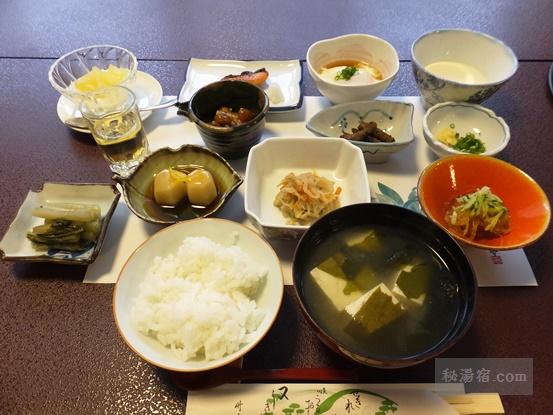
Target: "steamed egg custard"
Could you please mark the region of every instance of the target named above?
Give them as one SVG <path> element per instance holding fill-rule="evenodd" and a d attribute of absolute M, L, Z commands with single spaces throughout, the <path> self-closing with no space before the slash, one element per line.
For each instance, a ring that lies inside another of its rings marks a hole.
<path fill-rule="evenodd" d="M 439 61 L 430 64 L 425 67 L 426 70 L 437 77 L 441 77 L 448 80 L 468 84 L 483 84 L 488 82 L 487 76 L 473 65 L 460 62 L 450 61 Z"/>
<path fill-rule="evenodd" d="M 460 308 L 459 290 L 456 279 L 439 256 L 421 240 L 408 232 L 380 225 L 371 225 L 339 231 L 315 247 L 304 270 L 304 286 L 305 304 L 317 324 L 338 341 L 355 352 L 376 358 L 397 359 L 415 356 L 428 350 L 446 336 L 455 321 Z"/>
<path fill-rule="evenodd" d="M 382 80 L 383 76 L 380 70 L 366 62 L 354 60 L 340 60 L 338 61 L 334 61 L 323 66 L 318 72 L 325 81 L 351 85 L 363 85 L 370 84 Z"/>

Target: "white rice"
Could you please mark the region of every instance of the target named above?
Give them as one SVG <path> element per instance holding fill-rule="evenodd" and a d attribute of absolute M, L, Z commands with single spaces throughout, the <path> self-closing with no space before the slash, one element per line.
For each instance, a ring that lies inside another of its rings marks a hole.
<path fill-rule="evenodd" d="M 253 299 L 268 272 L 258 265 L 244 252 L 238 246 L 224 247 L 204 237 L 186 237 L 176 253 L 163 257 L 156 257 L 144 280 L 140 285 L 138 297 L 134 301 L 131 313 L 131 318 L 140 332 L 155 338 L 163 345 L 172 349 L 182 360 L 201 359 L 213 360 L 235 352 L 243 345 L 251 341 L 255 331 L 265 316 L 264 310 L 258 309 L 256 303 Z"/>

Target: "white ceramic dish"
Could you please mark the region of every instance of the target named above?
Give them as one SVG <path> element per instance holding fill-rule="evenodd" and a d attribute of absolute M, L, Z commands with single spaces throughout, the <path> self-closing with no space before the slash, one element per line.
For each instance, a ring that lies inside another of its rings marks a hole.
<path fill-rule="evenodd" d="M 415 77 L 425 108 L 436 104 L 449 101 L 479 103 L 490 97 L 515 74 L 518 68 L 518 60 L 511 48 L 501 41 L 484 33 L 465 29 L 441 29 L 421 35 L 413 44 L 411 50 L 412 64 Z M 429 65 L 434 65 L 432 72 L 427 69 Z"/>
<path fill-rule="evenodd" d="M 120 195 L 115 185 L 107 184 L 79 184 L 45 183 L 40 191 L 29 191 L 16 216 L 0 242 L 0 257 L 5 260 L 16 261 L 49 262 L 72 264 L 90 264 L 95 260 L 100 251 L 110 219 L 117 205 Z M 26 237 L 26 233 L 34 227 L 44 223 L 44 219 L 33 217 L 31 213 L 34 208 L 46 202 L 96 204 L 100 206 L 102 218 L 102 229 L 95 243 L 84 251 L 73 252 L 64 250 L 52 249 L 45 251 L 38 251 L 33 248 L 32 244 Z"/>
<path fill-rule="evenodd" d="M 289 225 L 279 209 L 272 204 L 278 191 L 278 185 L 285 176 L 292 172 L 296 174 L 312 172 L 331 180 L 341 187 L 340 206 L 370 201 L 369 184 L 363 154 L 359 148 L 341 138 L 279 138 L 267 139 L 250 150 L 247 162 L 245 178 L 245 211 L 253 225 L 267 238 L 274 237 L 292 239 L 301 236 L 309 226 Z"/>
<path fill-rule="evenodd" d="M 321 40 L 311 45 L 307 52 L 306 61 L 309 72 L 314 81 L 319 92 L 334 103 L 341 103 L 364 100 L 374 99 L 388 87 L 395 77 L 399 69 L 399 59 L 395 48 L 388 42 L 378 37 L 365 34 L 349 34 L 329 39 Z M 337 61 L 349 61 L 351 60 L 364 62 L 381 71 L 383 79 L 370 84 L 352 85 L 325 80 L 319 72 L 324 66 Z"/>
<path fill-rule="evenodd" d="M 361 101 L 337 105 L 323 110 L 316 114 L 307 122 L 306 127 L 316 134 L 328 137 L 338 137 L 344 133 L 350 133 L 352 129 L 357 127 L 361 121 L 367 122 L 372 121 L 376 122 L 378 127 L 394 137 L 396 142 L 390 143 L 379 143 L 356 141 L 349 141 L 361 149 L 367 163 L 381 163 L 387 161 L 391 154 L 395 153 L 405 148 L 414 141 L 412 122 L 414 106 L 409 103 L 381 100 L 372 100 L 370 101 Z"/>
<path fill-rule="evenodd" d="M 269 112 L 274 112 L 294 110 L 302 106 L 303 97 L 301 88 L 302 80 L 302 70 L 299 60 L 279 61 L 243 61 L 221 60 L 208 60 L 192 58 L 187 69 L 186 80 L 179 94 L 179 102 L 187 102 L 197 90 L 210 83 L 220 80 L 225 76 L 233 74 L 239 74 L 244 71 L 254 71 L 265 67 L 269 73 L 269 77 L 261 87 L 267 94 L 270 100 Z"/>
<path fill-rule="evenodd" d="M 163 90 L 158 80 L 151 75 L 141 71 L 137 71 L 135 82 L 129 87 L 136 95 L 138 107 L 141 108 L 148 106 L 156 105 L 160 103 L 163 96 Z M 81 114 L 77 106 L 68 98 L 62 95 L 61 95 L 57 104 L 57 113 L 60 120 L 65 123 L 68 118 L 81 117 Z M 89 133 L 88 129 L 73 127 L 68 125 L 68 127 L 80 132 Z M 145 112 L 141 112 L 141 117 L 143 120 L 150 116 L 152 111 Z"/>
<path fill-rule="evenodd" d="M 433 152 L 440 157 L 457 154 L 467 154 L 467 153 L 456 150 L 448 146 L 437 139 L 437 134 L 443 129 L 451 125 L 455 125 L 455 129 L 462 137 L 471 131 L 484 143 L 486 151 L 480 155 L 487 156 L 493 156 L 499 154 L 508 144 L 510 140 L 510 130 L 508 126 L 502 118 L 498 116 L 491 110 L 475 104 L 464 103 L 446 102 L 432 107 L 427 111 L 423 119 L 423 134 L 427 143 Z"/>
<path fill-rule="evenodd" d="M 159 231 L 139 246 L 129 258 L 120 273 L 113 293 L 113 311 L 118 330 L 129 347 L 142 358 L 153 365 L 169 370 L 183 372 L 195 372 L 213 369 L 223 366 L 239 358 L 255 347 L 271 327 L 279 311 L 283 295 L 283 278 L 279 259 L 270 245 L 252 230 L 236 222 L 220 219 L 197 219 L 175 224 Z M 266 311 L 265 318 L 259 326 L 251 343 L 244 345 L 237 351 L 220 359 L 210 360 L 183 361 L 153 338 L 140 333 L 131 321 L 130 312 L 133 302 L 139 292 L 139 286 L 151 264 L 154 257 L 176 252 L 183 239 L 189 236 L 203 236 L 225 246 L 237 245 L 268 270 L 266 282 L 255 299 L 259 307 Z"/>

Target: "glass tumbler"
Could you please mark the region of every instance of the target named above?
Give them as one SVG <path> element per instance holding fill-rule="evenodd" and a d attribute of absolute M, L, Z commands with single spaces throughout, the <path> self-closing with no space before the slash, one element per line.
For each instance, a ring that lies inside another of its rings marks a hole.
<path fill-rule="evenodd" d="M 134 94 L 130 89 L 120 86 L 105 88 L 87 94 L 80 105 L 81 114 L 87 121 L 95 141 L 102 151 L 104 157 L 108 162 L 112 171 L 123 177 L 128 177 L 148 153 L 148 144 L 146 135 L 143 129 L 142 122 Z"/>

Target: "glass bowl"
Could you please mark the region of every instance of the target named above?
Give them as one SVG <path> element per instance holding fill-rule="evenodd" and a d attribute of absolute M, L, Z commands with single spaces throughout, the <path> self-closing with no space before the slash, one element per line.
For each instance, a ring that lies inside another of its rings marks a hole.
<path fill-rule="evenodd" d="M 91 71 L 93 67 L 97 67 L 102 70 L 107 69 L 110 64 L 118 68 L 124 68 L 129 70 L 128 74 L 118 85 L 129 86 L 135 80 L 137 69 L 137 60 L 134 54 L 125 48 L 111 45 L 94 45 L 81 48 L 68 53 L 62 56 L 54 62 L 49 71 L 48 76 L 49 81 L 53 88 L 75 103 L 79 103 L 86 93 L 76 90 L 73 85 L 73 82 Z"/>

